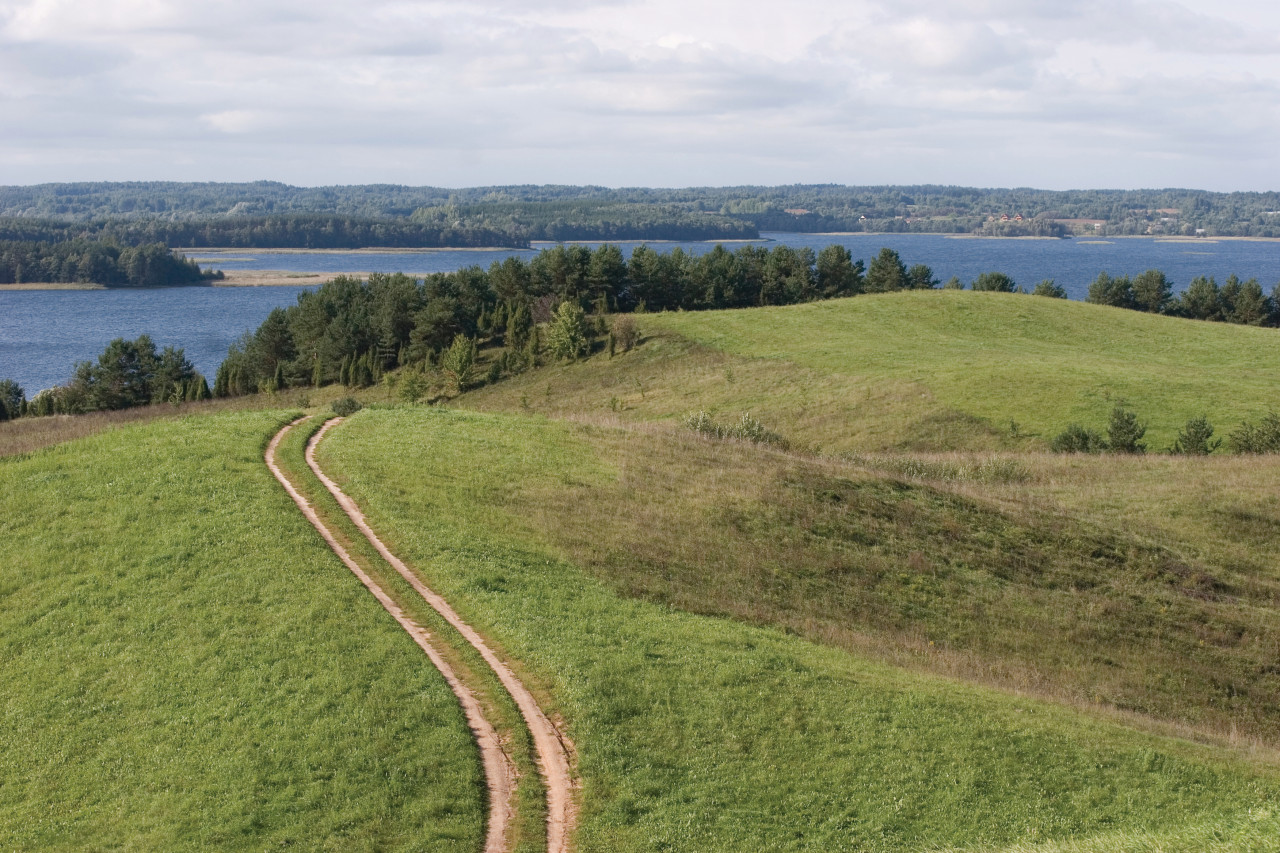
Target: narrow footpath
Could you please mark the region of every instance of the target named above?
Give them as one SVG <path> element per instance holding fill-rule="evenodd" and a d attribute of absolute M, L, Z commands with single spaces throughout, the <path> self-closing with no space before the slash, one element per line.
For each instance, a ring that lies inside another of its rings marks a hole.
<path fill-rule="evenodd" d="M 544 713 L 531 692 L 483 638 L 460 617 L 445 599 L 426 586 L 375 534 L 359 507 L 326 475 L 315 460 L 315 448 L 326 433 L 344 419 L 335 418 L 325 423 L 309 442 L 304 455 L 309 467 L 379 554 L 403 579 L 483 657 L 517 706 L 533 740 L 547 796 L 547 853 L 568 853 L 576 815 L 570 759 L 571 744 Z M 305 417 L 283 428 L 272 440 L 265 453 L 268 466 L 312 524 L 339 557 L 420 646 L 444 676 L 458 698 L 481 751 L 490 804 L 485 851 L 495 853 L 508 850 L 506 834 L 514 812 L 515 770 L 493 726 L 488 722 L 475 695 L 454 673 L 432 642 L 431 635 L 407 617 L 396 601 L 363 571 L 275 462 L 275 452 L 283 437 Z"/>

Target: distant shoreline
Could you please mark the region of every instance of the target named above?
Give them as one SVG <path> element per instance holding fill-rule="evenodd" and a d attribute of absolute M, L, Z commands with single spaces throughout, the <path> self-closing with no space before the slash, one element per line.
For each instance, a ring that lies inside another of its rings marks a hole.
<path fill-rule="evenodd" d="M 109 288 L 99 284 L 78 282 L 24 282 L 20 283 L 6 283 L 0 284 L 0 292 L 15 291 L 48 290 L 105 290 Z"/>
<path fill-rule="evenodd" d="M 180 253 L 188 257 L 204 253 L 213 254 L 220 254 L 234 253 L 239 255 L 250 254 L 426 254 L 442 252 L 530 252 L 535 250 L 512 247 L 406 247 L 402 248 L 384 247 L 366 247 L 354 249 L 330 248 L 260 248 L 238 247 L 171 247 L 172 251 Z"/>

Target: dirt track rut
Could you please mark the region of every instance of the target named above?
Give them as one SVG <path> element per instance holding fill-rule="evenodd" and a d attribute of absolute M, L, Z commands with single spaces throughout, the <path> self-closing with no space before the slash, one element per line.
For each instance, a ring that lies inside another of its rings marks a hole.
<path fill-rule="evenodd" d="M 357 504 L 326 475 L 315 460 L 315 448 L 324 435 L 343 420 L 336 418 L 325 423 L 308 444 L 305 455 L 309 467 L 339 504 L 352 522 L 393 569 L 481 655 L 515 702 L 532 737 L 547 795 L 547 850 L 551 853 L 569 853 L 572 833 L 576 818 L 570 757 L 572 746 L 542 710 L 531 692 L 483 638 L 457 614 L 445 599 L 426 586 L 375 534 Z M 274 450 L 293 423 L 274 438 L 267 452 L 268 465 L 329 544 L 395 617 L 400 608 L 365 575 L 321 522 L 312 509 L 274 464 Z M 494 822 L 500 819 L 504 828 L 511 815 L 512 771 L 509 760 L 504 754 L 507 781 L 503 814 L 495 815 L 492 804 L 499 801 L 491 782 L 491 813 L 486 851 L 501 849 L 489 847 L 494 837 Z M 426 634 L 401 612 L 396 618 L 413 635 L 409 625 Z M 472 724 L 483 755 L 485 750 L 481 731 Z M 435 663 L 439 656 L 414 636 Z M 486 780 L 490 776 L 490 762 L 485 756 Z M 466 710 L 464 696 L 455 689 Z M 459 681 L 459 686 L 476 700 Z"/>

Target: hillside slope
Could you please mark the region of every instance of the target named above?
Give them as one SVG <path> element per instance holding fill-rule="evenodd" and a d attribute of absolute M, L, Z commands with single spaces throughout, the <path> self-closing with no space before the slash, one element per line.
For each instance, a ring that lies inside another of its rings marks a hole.
<path fill-rule="evenodd" d="M 961 291 L 930 291 L 869 295 L 789 307 L 644 315 L 636 318 L 647 339 L 639 349 L 604 364 L 601 354 L 576 365 L 554 366 L 467 395 L 466 405 L 480 408 L 523 409 L 554 415 L 614 412 L 627 419 L 672 419 L 700 409 L 731 414 L 749 410 L 797 443 L 825 451 L 1037 449 L 1073 421 L 1104 430 L 1112 407 L 1123 400 L 1150 424 L 1147 439 L 1151 449 L 1167 448 L 1187 419 L 1206 413 L 1222 434 L 1276 406 L 1274 391 L 1280 384 L 1280 331 L 1193 321 L 1041 297 Z"/>
<path fill-rule="evenodd" d="M 762 608 L 751 620 L 796 629 L 768 611 L 786 602 L 792 582 L 840 570 L 847 586 L 859 587 L 858 570 L 781 559 L 754 577 L 734 560 L 786 527 L 752 511 L 741 490 L 714 487 L 777 469 L 818 476 L 785 460 L 762 459 L 741 446 L 719 447 L 657 433 L 648 442 L 637 431 L 550 422 L 540 418 L 401 408 L 359 412 L 320 445 L 321 462 L 365 510 L 376 529 L 467 617 L 521 661 L 561 710 L 578 747 L 584 791 L 580 850 L 850 850 L 993 849 L 1016 843 L 1047 842 L 1077 851 L 1200 851 L 1208 840 L 1223 849 L 1274 849 L 1280 798 L 1274 770 L 1237 754 L 1141 733 L 1059 706 L 871 662 L 862 654 L 817 645 L 778 630 L 681 612 L 732 598 Z M 609 528 L 674 484 L 653 473 L 691 476 L 686 493 L 636 524 L 660 559 L 623 564 L 620 534 Z M 558 524 L 571 525 L 570 541 L 591 528 L 595 544 L 620 546 L 618 560 L 582 565 L 583 551 L 555 530 Z M 922 594 L 944 573 L 892 567 L 885 553 L 884 580 L 913 571 L 902 583 Z M 796 598 L 819 610 L 826 606 L 809 586 Z M 868 530 L 868 537 L 891 543 L 893 521 L 887 529 Z M 688 599 L 653 593 L 662 586 L 690 591 Z M 689 494 L 706 496 L 710 507 L 688 503 Z M 682 511 L 693 516 L 689 524 L 672 523 Z M 923 493 L 918 518 L 931 515 Z M 744 536 L 718 538 L 737 525 Z M 636 489 L 634 504 L 619 498 Z"/>

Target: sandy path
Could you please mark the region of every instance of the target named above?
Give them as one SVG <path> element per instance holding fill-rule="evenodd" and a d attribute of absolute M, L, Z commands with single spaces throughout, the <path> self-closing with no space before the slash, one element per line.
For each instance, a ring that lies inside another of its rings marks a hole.
<path fill-rule="evenodd" d="M 303 513 L 343 562 L 413 639 L 442 674 L 459 701 L 480 750 L 489 800 L 489 814 L 484 853 L 505 853 L 509 850 L 506 835 L 514 809 L 515 771 L 513 764 L 502 749 L 500 738 L 492 724 L 488 721 L 476 696 L 457 676 L 432 643 L 430 633 L 410 619 L 388 594 L 361 568 L 320 519 L 315 510 L 287 478 L 276 462 L 276 451 L 283 438 L 299 423 L 308 419 L 304 417 L 284 427 L 271 440 L 265 454 L 265 463 Z M 314 469 L 309 445 L 307 452 L 308 461 Z"/>
<path fill-rule="evenodd" d="M 569 853 L 569 842 L 576 816 L 573 797 L 573 782 L 569 759 L 569 744 L 542 710 L 529 690 L 491 648 L 485 640 L 458 615 L 444 599 L 426 586 L 373 532 L 360 509 L 320 468 L 314 457 L 315 448 L 327 431 L 344 419 L 336 418 L 327 422 L 311 441 L 306 449 L 306 459 L 312 470 L 339 503 L 351 520 L 390 565 L 417 591 L 420 596 L 462 635 L 483 657 L 516 703 L 533 737 L 540 771 L 547 791 L 547 848 L 550 853 Z"/>

